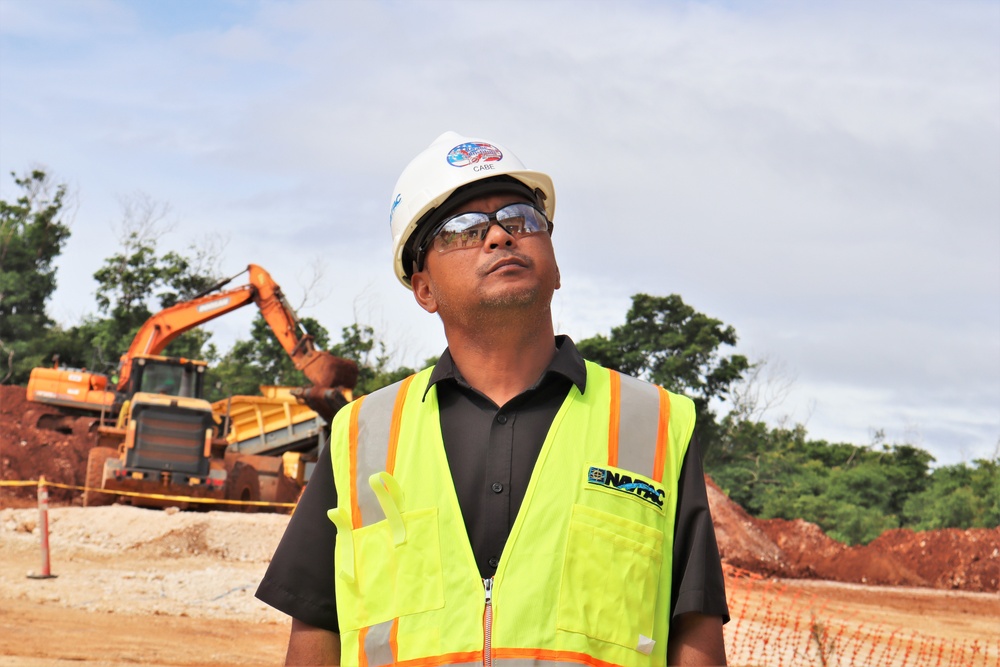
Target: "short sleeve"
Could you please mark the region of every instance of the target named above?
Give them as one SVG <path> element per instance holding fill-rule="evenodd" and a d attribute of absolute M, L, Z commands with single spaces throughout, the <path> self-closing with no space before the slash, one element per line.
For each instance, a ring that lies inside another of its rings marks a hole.
<path fill-rule="evenodd" d="M 315 468 L 281 539 L 256 593 L 256 598 L 306 624 L 339 633 L 335 594 L 333 554 L 336 536 L 335 526 L 327 516 L 327 510 L 337 506 L 337 495 L 334 483 L 329 443 L 322 448 Z"/>
<path fill-rule="evenodd" d="M 720 556 L 708 502 L 700 449 L 693 435 L 683 462 L 679 481 L 673 552 L 671 618 L 690 612 L 722 617 L 724 623 L 729 621 L 729 613 Z"/>

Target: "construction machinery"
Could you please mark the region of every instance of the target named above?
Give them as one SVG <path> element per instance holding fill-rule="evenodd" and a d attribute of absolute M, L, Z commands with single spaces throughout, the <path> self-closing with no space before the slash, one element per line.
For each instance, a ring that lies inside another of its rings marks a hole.
<path fill-rule="evenodd" d="M 313 385 L 263 397 L 265 401 L 297 405 L 296 412 L 308 411 L 318 423 L 328 424 L 337 410 L 349 401 L 358 376 L 356 363 L 316 349 L 313 337 L 305 331 L 278 286 L 264 269 L 251 263 L 247 285 L 222 291 L 236 276 L 221 282 L 194 298 L 158 312 L 146 321 L 121 359 L 116 385 L 111 389 L 106 375 L 80 370 L 38 367 L 32 371 L 27 390 L 27 399 L 58 408 L 59 415 L 44 415 L 38 425 L 64 430 L 96 432 L 97 441 L 88 458 L 84 505 L 107 504 L 120 495 L 137 505 L 156 506 L 178 503 L 158 496 L 184 496 L 213 499 L 283 501 L 294 500 L 305 480 L 296 456 L 316 444 L 303 438 L 279 448 L 242 448 L 228 437 L 238 421 L 233 418 L 232 405 L 253 404 L 252 397 L 232 397 L 225 411 L 203 399 L 206 362 L 159 355 L 169 343 L 184 332 L 254 302 L 296 367 Z M 277 431 L 284 426 L 272 421 L 271 428 Z"/>
<path fill-rule="evenodd" d="M 329 422 L 299 399 L 297 389 L 287 387 L 261 386 L 261 396 L 232 396 L 212 404 L 215 414 L 228 425 L 225 429 L 227 446 L 224 455 L 232 464 L 231 496 L 233 500 L 278 502 L 296 494 L 305 486 L 315 467 L 320 447 L 329 439 Z"/>

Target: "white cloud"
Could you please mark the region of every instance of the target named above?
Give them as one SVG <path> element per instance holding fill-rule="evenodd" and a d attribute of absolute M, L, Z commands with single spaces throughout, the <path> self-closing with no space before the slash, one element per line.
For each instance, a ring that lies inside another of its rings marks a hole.
<path fill-rule="evenodd" d="M 335 332 L 353 320 L 359 294 L 365 294 L 361 316 L 373 318 L 410 364 L 437 353 L 443 341 L 434 318 L 422 314 L 389 273 L 387 216 L 389 190 L 405 162 L 445 129 L 497 138 L 531 166 L 551 172 L 558 188 L 555 240 L 565 283 L 553 307 L 559 326 L 580 339 L 622 323 L 632 293 L 680 294 L 694 307 L 735 326 L 743 344 L 789 361 L 800 378 L 796 388 L 818 438 L 843 431 L 855 439 L 869 428 L 919 433 L 932 452 L 993 447 L 1000 432 L 1000 69 L 996 56 L 1000 11 L 990 2 L 915 3 L 903 12 L 896 3 L 766 3 L 258 2 L 182 3 L 169 13 L 156 3 L 3 1 L 0 14 L 0 172 L 19 171 L 39 160 L 70 180 L 82 194 L 73 236 L 62 258 L 53 315 L 72 321 L 92 302 L 91 274 L 111 251 L 108 224 L 117 217 L 116 195 L 140 189 L 171 203 L 178 216 L 177 250 L 209 230 L 230 236 L 226 270 L 260 262 L 291 292 L 302 265 L 318 255 L 328 258 L 333 295 L 310 313 Z M 215 324 L 226 342 L 244 334 L 236 317 Z M 0 197 L 12 196 L 12 182 L 1 180 Z"/>

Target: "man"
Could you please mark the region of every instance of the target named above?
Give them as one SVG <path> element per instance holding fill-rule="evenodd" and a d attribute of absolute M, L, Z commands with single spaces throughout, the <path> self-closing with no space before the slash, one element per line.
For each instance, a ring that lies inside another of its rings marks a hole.
<path fill-rule="evenodd" d="M 445 133 L 408 165 L 395 186 L 390 214 L 396 275 L 424 310 L 440 316 L 449 346 L 435 367 L 352 403 L 336 414 L 329 448 L 325 450 L 256 595 L 293 617 L 286 664 L 340 664 L 367 667 L 409 662 L 415 665 L 471 664 L 702 665 L 726 664 L 721 625 L 729 618 L 719 557 L 707 502 L 700 457 L 693 442 L 694 412 L 692 401 L 584 361 L 568 337 L 554 335 L 549 303 L 561 280 L 551 241 L 556 196 L 548 175 L 526 169 L 511 152 L 496 143 Z"/>

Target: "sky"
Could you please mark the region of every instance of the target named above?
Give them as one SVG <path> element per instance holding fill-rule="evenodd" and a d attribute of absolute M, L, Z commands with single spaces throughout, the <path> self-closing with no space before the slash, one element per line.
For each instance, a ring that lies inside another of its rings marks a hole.
<path fill-rule="evenodd" d="M 495 141 L 553 179 L 557 194 L 554 242 L 564 284 L 552 301 L 556 331 L 580 340 L 622 325 L 633 294 L 680 295 L 689 306 L 736 328 L 739 353 L 763 364 L 759 388 L 777 398 L 763 417 L 773 425 L 803 424 L 812 438 L 870 446 L 878 441 L 919 445 L 943 466 L 997 456 L 1000 445 L 1000 2 L 992 1 L 616 2 L 264 0 L 0 0 L 0 199 L 17 199 L 14 174 L 40 167 L 71 190 L 67 218 L 73 233 L 57 262 L 59 286 L 49 305 L 50 316 L 67 327 L 96 312 L 94 272 L 118 250 L 127 204 L 147 201 L 163 212 L 159 251 L 219 250 L 219 273 L 235 276 L 252 262 L 267 268 L 299 310 L 335 334 L 353 322 L 373 326 L 397 365 L 417 365 L 446 346 L 439 321 L 422 311 L 392 273 L 388 215 L 393 185 L 405 165 L 444 131 Z M 253 313 L 241 310 L 207 325 L 221 350 L 248 336 Z"/>

